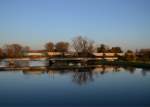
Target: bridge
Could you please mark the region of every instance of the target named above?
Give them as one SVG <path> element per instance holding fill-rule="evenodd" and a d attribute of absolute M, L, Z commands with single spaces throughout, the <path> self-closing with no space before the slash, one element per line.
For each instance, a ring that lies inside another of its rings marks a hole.
<path fill-rule="evenodd" d="M 95 60 L 101 60 L 103 58 L 50 58 L 47 60 L 54 61 L 82 61 Z"/>
<path fill-rule="evenodd" d="M 99 61 L 103 59 L 104 59 L 108 60 L 105 58 L 96 58 L 80 57 L 75 57 L 69 58 L 65 57 L 49 58 L 51 57 L 47 58 L 49 57 L 45 57 L 43 58 L 12 58 L 4 59 L 4 61 L 8 63 L 8 66 L 15 66 L 19 63 L 22 63 L 22 60 L 24 63 L 24 61 L 28 63 L 28 62 L 33 61 L 44 61 L 46 62 L 46 66 L 53 66 L 57 67 L 57 66 L 61 67 L 59 66 L 64 67 L 64 66 L 67 67 L 67 66 L 74 67 L 72 66 L 76 67 L 81 66 L 98 65 L 100 63 Z M 115 60 L 115 57 L 112 59 Z"/>
<path fill-rule="evenodd" d="M 101 60 L 103 58 L 50 58 L 48 59 L 49 63 L 49 67 L 50 66 L 54 64 L 59 64 L 64 65 L 62 64 L 67 65 L 78 65 L 76 64 L 81 65 L 86 65 L 90 63 L 96 63 L 96 62 Z"/>

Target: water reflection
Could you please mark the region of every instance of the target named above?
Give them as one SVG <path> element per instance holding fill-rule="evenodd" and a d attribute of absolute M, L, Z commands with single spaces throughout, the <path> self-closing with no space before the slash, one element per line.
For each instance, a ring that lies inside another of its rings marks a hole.
<path fill-rule="evenodd" d="M 137 68 L 131 67 L 124 67 L 124 69 L 128 71 L 132 74 L 134 74 L 134 73 L 136 69 Z"/>
<path fill-rule="evenodd" d="M 27 67 L 40 66 L 47 66 L 47 61 L 35 60 L 37 61 L 31 60 L 22 60 L 24 61 L 20 60 L 4 60 L 0 61 L 0 67 L 15 67 L 13 68 L 18 67 Z"/>
<path fill-rule="evenodd" d="M 150 69 L 142 69 L 142 75 L 145 76 L 148 74 L 146 73 L 150 73 Z"/>
<path fill-rule="evenodd" d="M 82 68 L 74 68 L 58 69 L 57 67 L 51 68 L 47 66 L 47 62 L 43 61 L 16 61 L 12 63 L 10 62 L 5 61 L 1 61 L 0 64 L 0 66 L 1 68 L 6 67 L 5 71 L 10 71 L 12 69 L 14 71 L 21 70 L 24 75 L 40 75 L 47 74 L 53 77 L 54 79 L 54 75 L 57 74 L 63 75 L 65 74 L 69 74 L 71 77 L 72 78 L 71 81 L 76 84 L 81 85 L 87 84 L 94 81 L 95 80 L 97 76 L 106 74 L 108 73 L 121 72 L 125 71 L 131 73 L 129 74 L 134 74 L 136 72 L 136 68 L 130 67 L 123 68 L 118 66 L 109 66 L 99 65 L 98 67 Z M 146 69 L 141 69 L 140 71 L 142 75 L 142 76 L 146 76 L 148 71 L 149 73 L 150 71 L 150 70 Z M 4 69 L 0 69 L 0 71 L 4 71 Z"/>
<path fill-rule="evenodd" d="M 85 85 L 95 81 L 96 80 L 98 76 L 106 76 L 103 74 L 116 73 L 127 71 L 126 72 L 128 71 L 130 74 L 134 74 L 136 69 L 134 68 L 131 69 L 131 68 L 114 67 L 112 66 L 103 66 L 101 67 L 90 68 L 78 69 L 59 69 L 61 70 L 55 69 L 50 69 L 46 67 L 40 68 L 36 68 L 30 67 L 30 69 L 26 70 L 27 69 L 23 70 L 22 69 L 22 73 L 25 75 L 41 75 L 48 74 L 50 77 L 55 78 L 55 75 L 59 74 L 60 75 L 66 75 L 71 77 L 71 78 L 70 82 L 71 81 L 76 84 L 79 85 Z M 141 69 L 140 71 L 142 75 L 142 76 L 146 76 L 147 72 L 150 72 L 149 70 L 145 70 Z"/>
<path fill-rule="evenodd" d="M 78 84 L 81 85 L 88 83 L 92 81 L 94 81 L 94 76 L 93 78 L 94 72 L 93 73 L 91 69 L 76 69 L 73 74 L 73 79 L 72 80 L 73 82 Z"/>
<path fill-rule="evenodd" d="M 23 104 L 21 105 L 28 104 L 34 105 L 45 104 L 49 105 L 58 104 L 62 104 L 89 105 L 93 105 L 97 104 L 99 105 L 108 104 L 112 105 L 117 104 L 121 105 L 132 104 L 138 105 L 139 104 L 149 104 L 150 94 L 150 87 L 149 83 L 150 79 L 150 69 L 140 69 L 129 67 L 124 68 L 117 66 L 105 66 L 101 65 L 93 67 L 78 68 L 80 67 L 74 68 L 69 67 L 67 68 L 59 68 L 59 65 L 55 67 L 48 67 L 45 61 L 17 61 L 13 64 L 10 64 L 6 61 L 2 61 L 0 64 L 0 104 L 7 104 L 12 105 Z"/>
<path fill-rule="evenodd" d="M 24 70 L 21 72 L 25 75 L 40 75 L 45 73 L 45 71 L 41 70 Z"/>

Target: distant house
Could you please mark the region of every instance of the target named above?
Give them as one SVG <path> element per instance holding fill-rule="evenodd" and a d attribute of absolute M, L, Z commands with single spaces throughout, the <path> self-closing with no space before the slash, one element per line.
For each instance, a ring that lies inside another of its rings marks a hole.
<path fill-rule="evenodd" d="M 75 57 L 75 53 L 73 52 L 64 52 L 66 53 L 60 52 L 48 52 L 45 50 L 31 50 L 29 51 L 24 55 L 31 58 L 35 58 L 48 57 L 58 57 L 60 56 L 63 57 L 61 56 L 66 57 Z M 86 53 L 79 53 L 77 54 L 81 57 L 90 57 L 104 59 L 111 61 L 117 60 L 119 56 L 123 56 L 125 54 L 121 53 L 114 53 L 109 52 L 105 53 L 91 53 L 93 54 L 89 53 L 85 54 Z"/>
<path fill-rule="evenodd" d="M 63 52 L 65 53 L 61 52 L 47 52 L 48 57 L 57 57 L 61 56 L 66 57 L 73 57 L 74 55 L 74 53 L 72 52 Z"/>
<path fill-rule="evenodd" d="M 33 58 L 44 57 L 55 57 L 64 56 L 62 55 L 66 56 L 70 56 L 73 54 L 69 53 L 55 52 L 48 52 L 45 50 L 30 50 L 29 52 L 25 53 L 25 56 Z"/>
<path fill-rule="evenodd" d="M 28 51 L 26 54 L 25 52 L 25 56 L 33 58 L 45 57 L 46 55 L 46 50 L 32 50 Z"/>
<path fill-rule="evenodd" d="M 114 53 L 108 52 L 110 53 L 93 53 L 93 55 L 95 55 L 97 57 L 104 57 L 102 56 L 108 57 L 121 56 L 125 55 L 123 54 L 125 53 Z"/>
<path fill-rule="evenodd" d="M 48 57 L 52 57 L 61 56 L 64 54 L 61 52 L 47 52 Z"/>
<path fill-rule="evenodd" d="M 118 59 L 119 56 L 123 56 L 125 54 L 121 53 L 114 53 L 108 52 L 110 53 L 106 52 L 108 53 L 93 53 L 93 54 L 96 58 L 100 58 L 105 59 L 109 61 L 113 61 Z"/>

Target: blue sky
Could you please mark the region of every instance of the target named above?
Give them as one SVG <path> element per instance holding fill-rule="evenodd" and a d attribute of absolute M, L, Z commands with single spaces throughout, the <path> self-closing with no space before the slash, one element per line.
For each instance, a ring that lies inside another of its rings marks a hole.
<path fill-rule="evenodd" d="M 33 48 L 36 49 L 42 48 L 46 42 L 51 41 L 57 42 L 58 41 L 71 41 L 72 38 L 79 35 L 86 36 L 94 40 L 98 43 L 103 43 L 114 46 L 120 46 L 125 49 L 127 48 L 131 49 L 150 48 L 150 0 L 0 0 L 0 44 L 1 48 L 4 44 L 11 43 L 19 43 L 28 45 Z"/>

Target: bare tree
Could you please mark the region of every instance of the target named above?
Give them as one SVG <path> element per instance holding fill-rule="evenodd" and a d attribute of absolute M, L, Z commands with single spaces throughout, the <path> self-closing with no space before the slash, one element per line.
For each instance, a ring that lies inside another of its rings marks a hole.
<path fill-rule="evenodd" d="M 94 41 L 87 38 L 85 37 L 80 36 L 73 38 L 72 43 L 72 45 L 74 49 L 77 54 L 80 53 L 92 53 L 94 50 Z"/>
<path fill-rule="evenodd" d="M 46 50 L 51 52 L 54 51 L 54 44 L 51 42 L 49 42 L 45 44 L 45 46 Z"/>
<path fill-rule="evenodd" d="M 61 41 L 61 42 L 56 43 L 55 47 L 56 49 L 56 51 L 63 52 L 68 52 L 69 44 L 70 43 L 66 42 Z"/>

